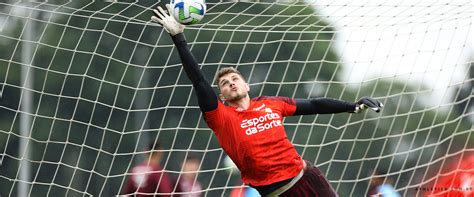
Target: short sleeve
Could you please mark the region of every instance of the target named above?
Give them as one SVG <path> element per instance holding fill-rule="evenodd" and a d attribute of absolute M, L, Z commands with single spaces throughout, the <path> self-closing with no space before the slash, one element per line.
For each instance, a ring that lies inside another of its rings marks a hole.
<path fill-rule="evenodd" d="M 204 112 L 204 118 L 209 127 L 215 132 L 221 128 L 225 127 L 225 112 L 226 110 L 225 105 L 220 102 L 218 102 L 218 105 L 216 109 L 206 112 Z"/>
<path fill-rule="evenodd" d="M 277 107 L 281 112 L 283 117 L 284 116 L 291 116 L 295 113 L 296 109 L 296 103 L 295 99 L 290 98 L 286 97 L 278 96 L 260 96 L 262 97 L 257 97 L 253 99 L 254 101 L 265 100 L 269 101 L 274 102 L 276 103 L 275 107 Z"/>

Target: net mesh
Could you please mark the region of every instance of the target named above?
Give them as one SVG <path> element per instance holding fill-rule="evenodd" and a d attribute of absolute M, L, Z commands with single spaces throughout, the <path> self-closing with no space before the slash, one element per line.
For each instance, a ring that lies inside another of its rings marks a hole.
<path fill-rule="evenodd" d="M 442 184 L 445 193 L 457 187 L 454 181 L 444 181 L 467 172 L 471 178 L 460 179 L 464 184 L 473 178 L 472 166 L 467 168 L 463 162 L 471 161 L 474 150 L 473 121 L 473 50 L 472 33 L 473 5 L 468 1 L 423 2 L 319 1 L 245 1 L 239 2 L 207 1 L 208 9 L 204 21 L 187 27 L 185 33 L 190 47 L 208 80 L 213 80 L 219 67 L 235 65 L 249 81 L 251 96 L 274 95 L 298 98 L 329 97 L 351 101 L 368 95 L 386 104 L 382 113 L 319 115 L 289 117 L 284 120 L 288 137 L 302 157 L 320 168 L 340 195 L 366 194 L 375 176 L 390 184 L 403 196 L 421 195 Z M 225 162 L 225 154 L 203 119 L 190 83 L 182 69 L 178 55 L 168 34 L 158 25 L 150 22 L 151 10 L 164 2 L 144 1 L 83 2 L 69 1 L 23 2 L 3 0 L 0 5 L 0 148 L 1 155 L 0 182 L 2 196 L 86 195 L 107 196 L 120 194 L 131 174 L 131 168 L 147 159 L 149 142 L 159 142 L 163 147 L 162 167 L 173 179 L 183 176 L 182 162 L 192 154 L 200 158 L 198 174 L 194 180 L 202 185 L 201 193 L 211 196 L 228 196 L 232 189 L 243 187 L 238 177 Z M 461 191 L 473 191 L 471 183 Z M 384 171 L 379 175 L 373 175 L 373 170 Z"/>

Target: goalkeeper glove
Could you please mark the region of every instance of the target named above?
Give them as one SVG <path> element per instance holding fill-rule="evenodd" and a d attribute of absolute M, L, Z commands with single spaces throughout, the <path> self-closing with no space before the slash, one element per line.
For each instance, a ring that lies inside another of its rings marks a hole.
<path fill-rule="evenodd" d="M 368 97 L 363 97 L 356 102 L 356 107 L 354 111 L 354 113 L 359 113 L 363 111 L 368 108 L 369 108 L 378 113 L 379 112 L 380 112 L 383 106 L 384 105 L 380 102 L 372 98 Z"/>
<path fill-rule="evenodd" d="M 172 11 L 170 4 L 166 4 L 167 9 L 168 13 L 159 6 L 155 9 L 153 11 L 155 15 L 151 17 L 151 20 L 158 23 L 162 25 L 168 33 L 172 36 L 174 36 L 184 31 L 185 26 L 176 21 L 174 17 L 170 15 Z"/>

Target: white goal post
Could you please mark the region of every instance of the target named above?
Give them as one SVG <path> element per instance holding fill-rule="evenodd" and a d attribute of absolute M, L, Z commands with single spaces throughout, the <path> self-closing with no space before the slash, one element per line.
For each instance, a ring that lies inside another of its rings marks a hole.
<path fill-rule="evenodd" d="M 473 4 L 469 1 L 327 1 L 209 1 L 206 15 L 200 23 L 186 27 L 185 36 L 207 79 L 213 81 L 217 70 L 224 66 L 236 66 L 249 81 L 251 98 L 262 95 L 298 98 L 330 97 L 350 101 L 366 96 L 374 97 L 386 105 L 381 113 L 319 115 L 288 117 L 284 122 L 288 137 L 302 157 L 320 167 L 340 196 L 368 194 L 375 177 L 390 185 L 402 196 L 446 194 L 450 192 L 474 193 L 474 167 L 465 164 L 474 162 L 474 98 L 473 94 L 474 80 Z M 121 194 L 130 175 L 131 168 L 148 157 L 147 145 L 151 142 L 159 142 L 163 147 L 162 167 L 174 180 L 183 175 L 181 162 L 192 154 L 201 160 L 195 181 L 202 185 L 201 193 L 208 196 L 229 196 L 233 189 L 243 187 L 239 177 L 225 161 L 226 156 L 202 116 L 191 84 L 182 69 L 178 55 L 170 37 L 161 26 L 150 21 L 153 8 L 168 2 L 144 1 L 72 1 L 61 0 L 28 2 L 8 0 L 0 0 L 0 196 L 109 196 Z M 374 176 L 373 170 L 384 172 Z"/>

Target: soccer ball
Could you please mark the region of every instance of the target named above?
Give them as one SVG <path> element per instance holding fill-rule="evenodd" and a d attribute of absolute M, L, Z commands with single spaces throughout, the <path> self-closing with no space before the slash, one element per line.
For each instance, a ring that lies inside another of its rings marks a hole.
<path fill-rule="evenodd" d="M 206 10 L 206 5 L 204 1 L 205 0 L 171 0 L 171 6 L 173 10 L 172 13 L 175 19 L 180 23 L 185 25 L 189 25 L 198 23 L 204 17 Z"/>

